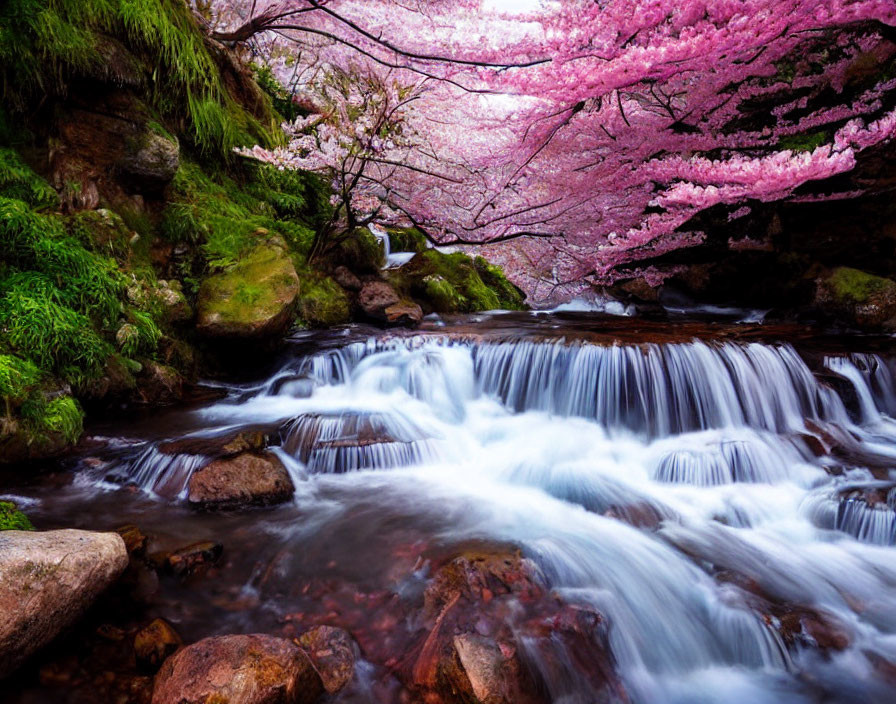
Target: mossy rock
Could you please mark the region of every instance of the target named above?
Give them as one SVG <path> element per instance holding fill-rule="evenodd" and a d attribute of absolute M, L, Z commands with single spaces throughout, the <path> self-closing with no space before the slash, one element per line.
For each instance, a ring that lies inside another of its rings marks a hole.
<path fill-rule="evenodd" d="M 507 280 L 500 268 L 489 264 L 479 256 L 475 261 L 463 253 L 446 254 L 434 249 L 428 249 L 417 255 L 407 264 L 398 271 L 393 283 L 424 302 L 428 308 L 440 313 L 473 312 L 501 309 L 510 310 L 523 310 L 525 306 L 522 293 Z"/>
<path fill-rule="evenodd" d="M 849 267 L 841 267 L 834 269 L 829 275 L 818 279 L 815 305 L 861 328 L 896 328 L 896 283 L 892 280 Z"/>
<path fill-rule="evenodd" d="M 113 256 L 118 261 L 126 260 L 132 244 L 137 233 L 132 230 L 118 214 L 108 209 L 103 208 L 96 210 L 88 210 L 77 212 L 66 219 L 66 230 L 86 248 L 97 253 Z"/>
<path fill-rule="evenodd" d="M 0 501 L 0 531 L 15 530 L 34 530 L 34 527 L 29 520 L 26 515 L 19 510 L 14 503 L 7 501 Z"/>
<path fill-rule="evenodd" d="M 356 228 L 353 232 L 349 233 L 336 245 L 330 258 L 334 267 L 341 265 L 358 275 L 378 273 L 385 264 L 385 251 L 382 243 L 366 228 Z"/>
<path fill-rule="evenodd" d="M 273 238 L 269 242 L 259 245 L 229 270 L 206 279 L 201 285 L 197 304 L 198 312 L 197 331 L 207 337 L 248 339 L 265 338 L 284 334 L 292 322 L 296 303 L 300 290 L 299 279 L 285 243 L 280 238 Z"/>
<path fill-rule="evenodd" d="M 428 246 L 428 241 L 421 231 L 413 227 L 393 227 L 387 229 L 390 239 L 390 247 L 392 252 L 412 252 L 421 253 L 427 250 Z"/>
<path fill-rule="evenodd" d="M 326 327 L 348 323 L 351 319 L 351 303 L 344 289 L 332 278 L 310 270 L 303 270 L 300 279 L 300 292 L 298 300 L 298 311 L 299 323 L 309 327 Z"/>
<path fill-rule="evenodd" d="M 20 418 L 12 421 L 5 419 L 0 423 L 0 465 L 47 459 L 59 456 L 68 451 L 77 441 L 83 431 L 83 413 L 77 401 L 70 396 L 65 395 L 47 399 L 38 394 L 22 405 L 19 411 Z"/>

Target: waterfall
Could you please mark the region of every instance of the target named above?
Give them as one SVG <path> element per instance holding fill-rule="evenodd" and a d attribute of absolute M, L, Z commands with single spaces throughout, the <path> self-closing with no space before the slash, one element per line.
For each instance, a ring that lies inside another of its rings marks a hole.
<path fill-rule="evenodd" d="M 826 356 L 817 376 L 791 344 L 687 342 L 601 345 L 566 339 L 513 339 L 416 335 L 377 338 L 288 359 L 269 380 L 234 390 L 230 397 L 195 411 L 211 433 L 260 422 L 280 429 L 276 452 L 301 488 L 297 502 L 303 519 L 271 529 L 271 540 L 294 536 L 294 560 L 301 562 L 305 541 L 334 531 L 361 559 L 371 535 L 405 545 L 414 526 L 436 545 L 452 545 L 484 540 L 520 546 L 562 599 L 606 614 L 612 651 L 630 699 L 638 704 L 704 702 L 890 701 L 890 687 L 876 674 L 875 661 L 896 661 L 896 600 L 883 596 L 896 592 L 896 490 L 889 467 L 896 467 L 894 363 L 879 354 Z M 164 454 L 155 441 L 122 454 L 104 474 L 172 499 L 181 495 L 191 472 L 208 460 L 202 455 Z M 567 666 L 542 669 L 548 690 L 559 704 L 587 704 L 599 696 Z M 847 649 L 820 657 L 814 637 L 797 618 L 807 613 L 841 635 Z M 523 643 L 535 669 L 543 656 L 534 643 Z M 859 418 L 846 411 L 857 400 Z"/>

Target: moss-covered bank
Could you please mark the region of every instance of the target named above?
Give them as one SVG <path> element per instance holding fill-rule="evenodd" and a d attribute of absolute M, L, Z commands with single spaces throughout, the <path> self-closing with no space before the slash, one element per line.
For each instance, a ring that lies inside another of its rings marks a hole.
<path fill-rule="evenodd" d="M 335 222 L 328 186 L 313 174 L 284 171 L 236 157 L 234 147 L 278 143 L 280 113 L 295 108 L 268 72 L 253 72 L 231 52 L 208 38 L 182 0 L 11 0 L 0 7 L 0 333 L 0 464 L 62 453 L 81 436 L 85 410 L 177 401 L 186 379 L 216 369 L 220 338 L 277 340 L 292 326 L 319 327 L 346 323 L 359 314 L 358 293 L 363 284 L 383 281 L 384 252 L 376 238 L 364 228 L 349 230 Z M 393 247 L 421 252 L 408 267 L 387 276 L 408 307 L 443 312 L 522 307 L 521 294 L 483 260 L 429 250 L 419 231 L 394 230 Z"/>

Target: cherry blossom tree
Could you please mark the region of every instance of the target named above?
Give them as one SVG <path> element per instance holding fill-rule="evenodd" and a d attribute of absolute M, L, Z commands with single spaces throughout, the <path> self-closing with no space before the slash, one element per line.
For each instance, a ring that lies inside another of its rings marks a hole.
<path fill-rule="evenodd" d="M 405 139 L 373 141 L 371 129 L 384 102 L 372 102 L 372 120 L 315 118 L 289 128 L 294 138 L 288 149 L 254 155 L 284 166 L 315 169 L 309 158 L 354 183 L 358 199 L 344 202 L 364 218 L 399 219 L 416 225 L 435 242 L 482 248 L 537 299 L 572 295 L 586 286 L 638 274 L 657 284 L 663 273 L 637 264 L 666 252 L 700 243 L 705 235 L 689 226 L 697 214 L 720 205 L 741 218 L 755 202 L 856 197 L 863 189 L 836 192 L 822 184 L 853 169 L 858 155 L 896 137 L 896 4 L 891 0 L 549 0 L 516 10 L 496 0 L 289 0 L 278 2 L 218 1 L 209 30 L 221 41 L 248 44 L 298 93 L 311 95 L 332 70 L 347 71 L 362 85 L 387 83 L 414 96 L 391 115 L 406 127 Z M 351 159 L 339 160 L 339 134 Z"/>

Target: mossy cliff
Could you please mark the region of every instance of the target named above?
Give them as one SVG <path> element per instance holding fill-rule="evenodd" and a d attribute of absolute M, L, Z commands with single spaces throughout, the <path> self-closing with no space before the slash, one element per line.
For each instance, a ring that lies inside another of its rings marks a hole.
<path fill-rule="evenodd" d="M 254 73 L 230 51 L 209 39 L 183 0 L 9 0 L 0 7 L 0 346 L 0 464 L 61 454 L 81 436 L 85 410 L 176 402 L 189 379 L 217 368 L 220 338 L 254 341 L 243 349 L 261 349 L 280 339 L 293 326 L 324 327 L 363 317 L 353 281 L 382 281 L 383 250 L 368 230 L 341 230 L 334 221 L 328 186 L 313 174 L 277 170 L 236 156 L 234 147 L 279 143 L 282 114 L 295 108 L 268 72 Z M 440 311 L 520 306 L 521 301 L 500 273 L 483 262 L 426 251 L 426 276 L 442 277 L 452 289 L 421 284 L 417 263 L 396 280 L 402 296 L 421 297 L 425 308 Z M 422 234 L 397 231 L 398 248 L 423 248 Z M 336 270 L 350 273 L 347 288 Z"/>

